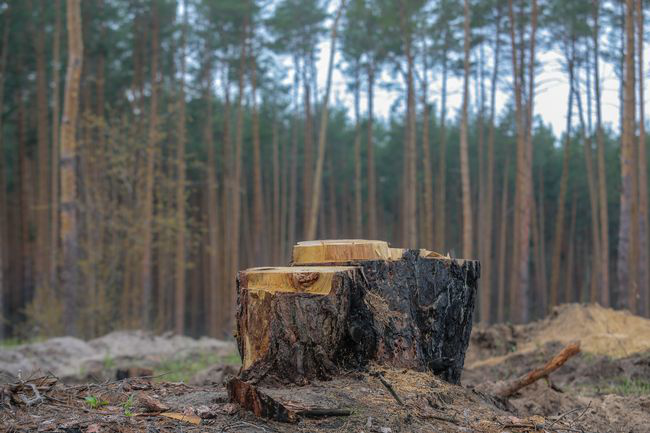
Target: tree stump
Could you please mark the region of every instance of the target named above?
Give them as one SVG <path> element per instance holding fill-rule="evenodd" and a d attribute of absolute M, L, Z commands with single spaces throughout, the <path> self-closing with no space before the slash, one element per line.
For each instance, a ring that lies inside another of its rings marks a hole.
<path fill-rule="evenodd" d="M 300 243 L 294 249 L 293 263 L 300 266 L 273 268 L 255 268 L 240 272 L 238 278 L 237 341 L 243 364 L 239 378 L 250 383 L 305 383 L 313 379 L 328 379 L 343 370 L 363 369 L 370 363 L 429 371 L 452 383 L 459 382 L 471 330 L 477 283 L 480 271 L 479 262 L 452 259 L 424 250 L 406 250 L 389 248 L 387 243 L 380 241 L 347 240 Z"/>

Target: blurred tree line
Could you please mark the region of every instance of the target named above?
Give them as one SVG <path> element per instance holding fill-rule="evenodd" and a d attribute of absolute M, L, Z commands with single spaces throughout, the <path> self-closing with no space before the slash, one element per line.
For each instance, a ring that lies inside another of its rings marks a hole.
<path fill-rule="evenodd" d="M 69 334 L 92 337 L 124 326 L 222 337 L 231 333 L 237 269 L 287 263 L 293 243 L 310 238 L 379 238 L 401 247 L 422 247 L 482 261 L 479 321 L 506 321 L 523 322 L 542 316 L 560 302 L 589 301 L 650 315 L 648 272 L 648 204 L 644 93 L 644 17 L 648 4 L 642 0 L 580 1 L 550 0 L 347 0 L 332 2 L 317 0 L 238 1 L 224 0 L 4 0 L 0 12 L 0 337 Z M 558 137 L 535 113 L 535 93 L 543 90 L 536 76 L 546 67 L 539 55 L 551 51 L 559 54 L 569 93 L 565 133 Z M 602 125 L 601 67 L 611 64 L 620 80 L 621 131 Z M 387 119 L 375 117 L 375 91 L 382 87 L 399 95 Z M 344 75 L 352 105 L 330 100 L 333 67 Z M 462 105 L 458 113 L 448 108 L 449 81 L 462 79 Z M 505 92 L 510 102 L 498 112 L 495 95 Z M 319 56 L 325 56 L 330 70 L 318 69 Z"/>

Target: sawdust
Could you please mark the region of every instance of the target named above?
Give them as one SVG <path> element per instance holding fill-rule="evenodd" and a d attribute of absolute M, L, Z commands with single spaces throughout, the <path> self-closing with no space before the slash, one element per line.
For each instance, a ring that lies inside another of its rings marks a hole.
<path fill-rule="evenodd" d="M 470 369 L 501 364 L 509 358 L 521 354 L 533 353 L 548 343 L 555 342 L 567 344 L 573 341 L 580 341 L 582 352 L 618 359 L 650 350 L 650 320 L 634 315 L 627 311 L 618 311 L 595 304 L 584 305 L 578 304 L 566 304 L 554 308 L 550 315 L 543 320 L 526 325 L 502 325 L 499 331 L 510 338 L 501 347 L 508 353 L 495 356 L 485 357 L 472 353 L 468 354 L 466 368 Z M 477 329 L 477 337 L 485 330 Z"/>

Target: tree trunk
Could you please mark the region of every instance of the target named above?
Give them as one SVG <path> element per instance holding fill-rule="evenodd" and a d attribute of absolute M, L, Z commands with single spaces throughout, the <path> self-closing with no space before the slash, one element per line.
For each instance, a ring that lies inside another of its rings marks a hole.
<path fill-rule="evenodd" d="M 442 62 L 442 78 L 441 101 L 440 128 L 440 137 L 439 139 L 440 145 L 438 157 L 438 165 L 437 200 L 435 224 L 435 250 L 443 252 L 446 248 L 446 167 L 446 113 L 447 91 L 447 52 L 444 48 Z M 445 47 L 448 37 L 446 33 L 445 40 Z"/>
<path fill-rule="evenodd" d="M 639 260 L 638 269 L 639 291 L 640 296 L 639 313 L 646 316 L 650 313 L 650 294 L 648 236 L 648 211 L 647 158 L 645 136 L 644 65 L 644 11 L 642 7 L 642 0 L 637 0 L 637 18 L 638 82 L 639 116 L 638 177 L 638 192 L 639 198 L 638 205 L 639 211 L 638 220 Z"/>
<path fill-rule="evenodd" d="M 262 185 L 262 164 L 260 144 L 260 133 L 259 116 L 257 102 L 257 65 L 255 56 L 252 45 L 250 48 L 251 53 L 249 57 L 251 74 L 252 106 L 253 161 L 253 234 L 255 241 L 253 255 L 253 263 L 260 264 L 266 261 L 267 249 L 267 233 L 264 221 L 265 216 L 264 201 L 264 195 Z"/>
<path fill-rule="evenodd" d="M 77 129 L 79 94 L 79 90 L 83 57 L 82 25 L 80 11 L 80 0 L 67 0 L 68 58 L 66 77 L 64 108 L 60 131 L 61 158 L 60 163 L 61 187 L 61 240 L 63 259 L 61 282 L 65 292 L 64 297 L 65 330 L 68 335 L 77 335 L 76 321 L 78 312 L 77 300 L 78 296 L 78 245 L 76 212 L 77 208 L 77 200 L 76 177 L 75 173 L 77 145 L 75 134 Z"/>
<path fill-rule="evenodd" d="M 547 310 L 558 304 L 559 299 L 558 292 L 558 288 L 560 273 L 562 243 L 564 239 L 565 211 L 565 207 L 568 179 L 569 160 L 570 154 L 570 142 L 574 91 L 573 88 L 574 83 L 573 76 L 573 50 L 571 56 L 568 60 L 570 90 L 569 91 L 564 148 L 563 155 L 562 173 L 560 181 L 560 188 L 557 205 L 553 248 L 553 253 L 551 261 L 551 275 L 549 295 L 549 304 Z"/>
<path fill-rule="evenodd" d="M 252 269 L 238 273 L 237 340 L 243 363 L 240 378 L 255 383 L 303 383 L 308 380 L 329 378 L 342 371 L 365 366 L 370 362 L 430 371 L 453 383 L 459 382 L 470 332 L 479 267 L 477 262 L 428 257 L 418 250 L 399 250 L 402 254 L 394 258 L 364 260 L 365 255 L 343 254 L 346 258 L 352 258 L 357 266 L 329 265 Z M 416 281 L 415 274 L 435 276 L 430 279 Z M 302 248 L 319 249 L 318 241 Z"/>
<path fill-rule="evenodd" d="M 5 10 L 4 27 L 2 35 L 2 41 L 0 57 L 0 317 L 6 318 L 5 309 L 8 304 L 7 300 L 8 296 L 5 272 L 8 263 L 9 239 L 7 230 L 9 217 L 7 203 L 7 181 L 3 134 L 4 122 L 3 114 L 4 112 L 4 90 L 5 76 L 8 54 L 8 49 L 10 22 L 10 9 Z M 0 341 L 5 337 L 5 328 L 4 324 L 0 324 Z"/>
<path fill-rule="evenodd" d="M 180 73 L 178 99 L 177 155 L 176 168 L 177 172 L 176 195 L 176 216 L 175 220 L 177 226 L 175 252 L 175 270 L 174 301 L 176 308 L 176 312 L 174 320 L 174 329 L 177 334 L 182 335 L 184 331 L 184 313 L 186 285 L 186 238 L 186 166 L 185 161 L 186 127 L 185 83 L 186 65 L 186 36 L 188 23 L 187 0 L 183 0 L 183 20 L 181 36 Z"/>
<path fill-rule="evenodd" d="M 312 239 L 316 237 L 316 233 L 321 190 L 322 188 L 322 175 L 324 163 L 328 117 L 328 113 L 329 97 L 331 92 L 333 68 L 336 49 L 336 42 L 338 23 L 346 4 L 347 0 L 341 0 L 335 19 L 332 25 L 328 68 L 326 90 L 322 104 L 318 145 L 318 153 L 315 174 L 313 178 L 310 212 L 309 222 L 306 239 Z"/>
<path fill-rule="evenodd" d="M 582 105 L 582 101 L 579 90 L 576 90 L 576 99 L 580 123 L 588 187 L 591 215 L 592 253 L 593 259 L 590 286 L 590 293 L 589 302 L 593 303 L 597 301 L 598 283 L 600 279 L 599 270 L 600 261 L 599 256 L 601 248 L 600 244 L 598 202 L 597 189 L 593 165 L 592 147 L 592 143 L 586 123 L 584 119 L 584 111 Z M 579 79 L 574 88 L 579 89 Z"/>
<path fill-rule="evenodd" d="M 376 177 L 374 155 L 373 130 L 374 112 L 373 114 L 374 85 L 375 73 L 373 64 L 368 64 L 368 85 L 367 108 L 367 141 L 366 145 L 367 161 L 367 201 L 368 205 L 367 209 L 368 215 L 368 235 L 371 240 L 377 238 L 377 215 L 376 192 Z"/>
<path fill-rule="evenodd" d="M 599 301 L 605 308 L 610 305 L 609 259 L 609 232 L 608 203 L 606 183 L 605 152 L 604 136 L 602 127 L 601 98 L 599 67 L 599 13 L 599 6 L 600 0 L 593 0 L 593 11 L 594 27 L 593 32 L 594 54 L 594 87 L 597 119 L 596 132 L 598 168 L 598 182 L 601 250 L 599 255 L 601 260 L 600 267 L 601 277 Z"/>
<path fill-rule="evenodd" d="M 50 257 L 48 253 L 50 236 L 49 229 L 49 211 L 50 197 L 49 183 L 50 179 L 48 171 L 49 165 L 48 118 L 47 85 L 45 54 L 45 38 L 43 22 L 39 22 L 38 29 L 34 29 L 34 37 L 36 65 L 37 151 L 37 178 L 38 184 L 37 188 L 36 227 L 36 246 L 35 267 L 36 275 L 35 282 L 37 290 L 47 290 L 49 286 L 49 273 L 50 267 L 47 261 Z M 45 4 L 41 4 L 40 11 L 41 21 L 43 21 Z"/>
<path fill-rule="evenodd" d="M 305 118 L 304 135 L 303 164 L 303 210 L 302 214 L 303 228 L 303 237 L 308 238 L 307 234 L 310 214 L 310 206 L 312 202 L 313 165 L 313 125 L 311 95 L 311 88 L 308 82 L 307 75 L 307 61 L 304 60 L 302 69 L 303 81 L 303 91 Z"/>
<path fill-rule="evenodd" d="M 427 72 L 425 68 L 424 74 L 422 104 L 423 102 L 422 137 L 423 159 L 422 158 L 424 185 L 424 201 L 423 218 L 424 226 L 423 235 L 425 248 L 435 249 L 434 229 L 433 178 L 432 169 L 431 152 L 429 138 L 429 132 L 430 114 L 428 100 Z"/>
<path fill-rule="evenodd" d="M 280 153 L 279 146 L 280 139 L 279 134 L 279 122 L 274 116 L 272 123 L 272 162 L 273 178 L 272 182 L 273 186 L 272 227 L 271 263 L 279 263 L 281 255 L 282 247 L 281 249 L 282 242 L 280 234 L 281 232 L 281 215 L 282 209 L 280 201 L 281 191 Z"/>
<path fill-rule="evenodd" d="M 469 92 L 469 80 L 470 20 L 469 0 L 464 0 L 464 73 L 463 92 L 462 113 L 460 129 L 460 155 L 461 177 L 462 203 L 463 235 L 462 245 L 463 257 L 467 258 L 471 258 L 473 254 L 472 200 L 471 195 L 469 166 L 468 143 L 468 114 Z"/>
<path fill-rule="evenodd" d="M 243 123 L 244 106 L 243 108 L 244 78 L 247 54 L 246 45 L 247 29 L 249 24 L 247 15 L 244 20 L 244 24 L 241 30 L 241 39 L 240 58 L 238 76 L 237 112 L 236 116 L 234 160 L 233 164 L 234 168 L 230 182 L 231 195 L 229 203 L 231 204 L 231 226 L 229 230 L 231 238 L 230 249 L 227 254 L 230 258 L 226 283 L 235 278 L 239 266 L 240 252 L 240 219 L 242 216 L 241 207 L 242 193 L 243 189 L 241 185 L 242 181 Z M 229 294 L 226 299 L 224 306 L 227 312 L 224 327 L 227 330 L 231 329 L 234 323 L 231 308 L 234 304 L 234 294 Z"/>
<path fill-rule="evenodd" d="M 502 323 L 506 320 L 505 313 L 505 299 L 506 277 L 505 273 L 507 238 L 508 218 L 507 214 L 508 202 L 508 173 L 510 160 L 507 156 L 504 166 L 500 215 L 499 242 L 498 249 L 497 302 L 497 323 Z"/>
<path fill-rule="evenodd" d="M 363 237 L 362 227 L 363 221 L 362 192 L 362 175 L 361 152 L 361 135 L 359 99 L 360 101 L 360 80 L 358 71 L 359 69 L 358 60 L 356 60 L 355 69 L 354 96 L 355 133 L 354 140 L 354 169 L 355 173 L 354 190 L 355 200 L 354 237 L 359 239 Z"/>
<path fill-rule="evenodd" d="M 416 160 L 417 156 L 416 141 L 415 103 L 414 84 L 414 62 L 412 50 L 412 32 L 406 16 L 406 1 L 400 0 L 400 19 L 403 36 L 403 41 L 407 64 L 406 80 L 407 94 L 407 105 L 404 160 L 404 174 L 402 184 L 403 209 L 402 228 L 402 236 L 403 242 L 409 245 L 418 245 L 417 226 L 417 171 Z"/>
<path fill-rule="evenodd" d="M 635 211 L 635 187 L 636 175 L 634 144 L 635 132 L 635 101 L 634 38 L 634 0 L 625 0 L 625 32 L 626 36 L 624 93 L 623 118 L 621 137 L 621 184 L 618 252 L 618 280 L 617 307 L 628 307 L 632 312 L 636 311 L 637 288 L 635 247 L 634 228 L 636 218 Z"/>
<path fill-rule="evenodd" d="M 490 114 L 487 147 L 486 180 L 484 206 L 484 216 L 481 218 L 484 224 L 485 230 L 480 233 L 483 247 L 481 260 L 483 264 L 484 274 L 481 285 L 480 304 L 481 308 L 480 317 L 482 322 L 489 323 L 492 309 L 491 303 L 493 282 L 492 279 L 492 269 L 493 217 L 494 209 L 493 205 L 494 195 L 494 156 L 496 101 L 497 84 L 499 69 L 501 42 L 501 8 L 499 7 L 496 26 L 494 54 L 490 93 Z"/>
<path fill-rule="evenodd" d="M 143 197 L 142 222 L 143 226 L 142 231 L 143 240 L 142 244 L 141 271 L 141 326 L 145 329 L 149 329 L 151 325 L 152 273 L 152 244 L 155 164 L 158 129 L 158 55 L 159 49 L 158 36 L 158 13 L 156 2 L 153 2 L 151 12 L 152 23 L 151 30 L 151 87 L 149 123 L 146 152 L 146 161 Z M 174 305 L 177 310 L 184 311 L 183 303 Z M 175 323 L 175 328 L 178 332 L 180 325 Z"/>

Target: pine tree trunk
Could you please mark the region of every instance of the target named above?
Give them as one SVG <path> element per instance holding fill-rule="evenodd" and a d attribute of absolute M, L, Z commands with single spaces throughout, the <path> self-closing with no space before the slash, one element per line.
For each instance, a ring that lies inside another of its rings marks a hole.
<path fill-rule="evenodd" d="M 229 228 L 231 240 L 230 247 L 227 255 L 229 257 L 229 266 L 226 283 L 235 278 L 239 266 L 240 252 L 240 243 L 241 233 L 240 226 L 242 195 L 242 173 L 243 133 L 243 109 L 244 77 L 247 54 L 246 45 L 246 38 L 248 31 L 248 16 L 246 16 L 242 30 L 241 28 L 240 54 L 238 76 L 237 115 L 236 116 L 234 157 L 232 175 L 230 182 L 231 195 L 229 203 L 231 203 L 231 227 Z M 231 310 L 234 303 L 234 294 L 229 293 L 224 304 L 227 313 L 225 317 L 224 329 L 232 329 L 234 323 L 234 319 Z"/>
<path fill-rule="evenodd" d="M 600 224 L 601 250 L 600 255 L 601 262 L 600 267 L 601 277 L 599 301 L 604 307 L 610 306 L 609 257 L 609 230 L 608 203 L 606 183 L 605 152 L 604 136 L 602 126 L 602 110 L 599 69 L 599 58 L 600 54 L 599 41 L 600 34 L 599 33 L 599 6 L 600 0 L 593 0 L 593 14 L 594 24 L 593 33 L 594 55 L 594 89 L 596 101 L 596 113 L 597 117 L 596 134 L 597 147 L 598 171 L 599 208 Z"/>
<path fill-rule="evenodd" d="M 460 129 L 460 159 L 461 177 L 463 230 L 462 245 L 463 257 L 470 258 L 473 256 L 473 252 L 472 201 L 470 184 L 468 140 L 468 114 L 469 92 L 469 80 L 470 20 L 469 0 L 464 0 L 464 73 L 463 92 L 462 113 Z"/>
<path fill-rule="evenodd" d="M 311 88 L 308 81 L 307 74 L 307 61 L 304 60 L 302 70 L 304 107 L 305 117 L 304 136 L 302 188 L 303 187 L 303 207 L 302 211 L 303 233 L 304 239 L 308 238 L 307 234 L 310 214 L 310 207 L 312 203 L 313 164 L 313 125 L 311 95 Z"/>
<path fill-rule="evenodd" d="M 562 243 L 564 239 L 565 211 L 565 207 L 568 179 L 568 174 L 570 150 L 570 143 L 573 103 L 574 92 L 573 85 L 573 52 L 568 60 L 570 90 L 569 91 L 564 148 L 563 153 L 562 175 L 561 175 L 556 214 L 556 218 L 554 226 L 554 236 L 553 251 L 551 269 L 551 276 L 549 294 L 549 304 L 547 310 L 558 304 L 559 299 L 558 292 L 560 273 Z"/>
<path fill-rule="evenodd" d="M 374 98 L 374 65 L 370 64 L 367 71 L 368 77 L 367 116 L 368 114 L 367 125 L 367 141 L 366 145 L 367 163 L 367 178 L 368 228 L 368 235 L 371 240 L 377 238 L 377 215 L 376 192 L 376 176 L 374 155 L 373 132 L 373 128 L 374 114 L 373 110 Z"/>
<path fill-rule="evenodd" d="M 178 116 L 176 168 L 177 172 L 176 195 L 176 213 L 175 220 L 177 227 L 176 232 L 174 286 L 174 303 L 177 308 L 174 323 L 176 333 L 182 335 L 184 331 L 184 312 L 186 285 L 186 238 L 186 166 L 185 161 L 186 127 L 185 83 L 186 63 L 186 35 L 188 23 L 187 0 L 183 0 L 183 20 L 181 36 L 180 71 L 178 98 Z"/>
<path fill-rule="evenodd" d="M 274 117 L 272 123 L 272 162 L 273 178 L 272 182 L 273 186 L 272 227 L 271 263 L 275 264 L 281 262 L 280 258 L 282 249 L 281 230 L 281 217 L 282 209 L 280 200 L 281 192 L 281 180 L 279 148 L 280 137 L 279 136 L 279 121 Z"/>
<path fill-rule="evenodd" d="M 407 104 L 404 161 L 404 174 L 402 182 L 403 213 L 402 224 L 402 242 L 408 245 L 417 245 L 418 241 L 417 224 L 417 171 L 416 160 L 417 156 L 416 141 L 415 103 L 414 84 L 414 62 L 412 50 L 412 35 L 409 22 L 407 24 L 406 9 L 407 5 L 405 1 L 400 0 L 400 20 L 402 29 L 404 49 L 407 63 L 407 69 L 405 78 L 407 91 Z"/>
<path fill-rule="evenodd" d="M 61 280 L 64 293 L 65 332 L 70 335 L 77 335 L 76 321 L 78 312 L 78 241 L 76 212 L 77 202 L 76 177 L 75 173 L 77 145 L 75 136 L 77 127 L 79 103 L 79 90 L 83 57 L 82 27 L 80 9 L 80 0 L 67 0 L 68 65 L 66 75 L 66 80 L 63 116 L 60 131 L 61 158 L 60 163 L 61 187 L 61 242 L 63 257 Z"/>
<path fill-rule="evenodd" d="M 38 183 L 37 187 L 36 228 L 36 244 L 35 267 L 36 275 L 35 282 L 37 290 L 47 290 L 49 285 L 49 241 L 50 237 L 49 228 L 49 211 L 50 197 L 49 183 L 50 179 L 48 171 L 49 165 L 48 120 L 47 85 L 45 58 L 45 29 L 39 22 L 38 29 L 34 29 L 34 35 L 36 66 L 37 150 L 37 179 Z M 40 13 L 41 19 L 43 19 L 45 5 L 41 4 Z"/>
<path fill-rule="evenodd" d="M 429 129 L 430 115 L 428 101 L 427 102 L 428 87 L 426 84 L 427 76 L 426 78 L 427 71 L 425 71 L 425 77 L 423 85 L 423 115 L 422 138 L 423 158 L 422 162 L 423 166 L 424 188 L 424 199 L 423 220 L 424 224 L 423 237 L 425 241 L 425 248 L 435 249 L 434 228 L 433 180 L 431 153 L 429 138 Z"/>
<path fill-rule="evenodd" d="M 499 7 L 496 26 L 493 68 L 491 80 L 490 97 L 490 113 L 487 146 L 486 180 L 484 206 L 484 216 L 482 219 L 484 224 L 485 230 L 480 233 L 483 245 L 483 253 L 481 259 L 483 266 L 484 272 L 481 285 L 480 303 L 481 307 L 480 318 L 485 323 L 489 323 L 492 309 L 493 286 L 492 273 L 493 216 L 494 210 L 493 204 L 494 196 L 494 155 L 496 103 L 496 96 L 499 67 L 501 44 L 501 7 Z"/>
<path fill-rule="evenodd" d="M 264 203 L 264 195 L 262 185 L 262 164 L 260 144 L 260 132 L 259 117 L 257 103 L 257 75 L 256 71 L 257 65 L 254 53 L 252 47 L 250 47 L 251 55 L 249 56 L 251 73 L 252 110 L 253 156 L 253 234 L 255 241 L 253 255 L 253 264 L 261 264 L 266 262 L 267 246 L 266 238 L 267 234 L 267 230 L 264 223 L 265 214 Z"/>
<path fill-rule="evenodd" d="M 446 115 L 447 93 L 447 52 L 444 48 L 442 56 L 442 78 L 441 101 L 440 128 L 438 163 L 438 173 L 435 227 L 435 248 L 437 251 L 444 252 L 446 248 L 446 177 Z M 449 41 L 446 33 L 445 38 L 445 44 Z"/>
<path fill-rule="evenodd" d="M 591 138 L 588 134 L 587 127 L 584 118 L 584 111 L 582 105 L 582 100 L 578 89 L 576 91 L 576 100 L 580 121 L 586 172 L 591 214 L 592 254 L 593 260 L 591 268 L 590 294 L 589 301 L 593 303 L 597 301 L 598 286 L 600 278 L 599 271 L 599 266 L 601 262 L 599 256 L 601 248 L 600 245 L 598 201 L 596 181 L 593 167 L 592 144 Z M 573 88 L 579 89 L 579 80 Z"/>
<path fill-rule="evenodd" d="M 635 156 L 634 147 L 635 125 L 635 81 L 634 58 L 634 0 L 625 0 L 625 22 L 626 48 L 624 52 L 625 60 L 623 119 L 621 137 L 621 181 L 618 256 L 618 292 L 616 298 L 616 306 L 629 308 L 633 313 L 636 309 L 636 266 L 634 254 L 634 236 L 635 214 L 634 210 L 635 194 Z"/>
<path fill-rule="evenodd" d="M 144 182 L 142 218 L 142 256 L 140 265 L 141 301 L 141 326 L 145 329 L 149 329 L 151 325 L 152 271 L 152 246 L 154 186 L 155 164 L 158 128 L 158 54 L 159 50 L 158 35 L 158 13 L 156 2 L 153 2 L 151 12 L 152 23 L 151 30 L 151 88 L 149 122 L 146 151 L 145 174 Z M 176 309 L 182 311 L 183 304 L 176 304 Z M 179 329 L 175 322 L 175 329 Z"/>
<path fill-rule="evenodd" d="M 639 306 L 639 314 L 646 316 L 650 314 L 650 294 L 648 236 L 648 201 L 647 158 L 645 130 L 644 71 L 644 11 L 642 7 L 642 0 L 637 0 L 637 19 L 638 81 L 639 116 L 638 175 L 638 193 L 639 197 L 638 206 L 639 210 L 638 221 L 639 258 L 638 271 L 640 301 Z"/>
<path fill-rule="evenodd" d="M 360 101 L 360 87 L 358 69 L 358 63 L 355 67 L 356 73 L 354 87 L 354 105 L 355 125 L 354 148 L 354 169 L 355 173 L 354 190 L 355 200 L 354 237 L 359 239 L 363 237 L 362 226 L 363 223 L 362 218 L 363 213 L 362 202 L 362 175 L 361 152 L 361 135 L 359 99 Z"/>
<path fill-rule="evenodd" d="M 2 42 L 0 56 L 0 317 L 7 318 L 5 310 L 8 305 L 7 279 L 5 273 L 8 263 L 9 239 L 7 230 L 9 218 L 7 203 L 7 181 L 3 134 L 4 120 L 3 116 L 4 112 L 4 90 L 5 76 L 8 54 L 9 28 L 10 30 L 9 21 L 11 9 L 7 9 L 5 13 L 4 27 L 2 35 Z M 5 327 L 3 322 L 0 326 L 0 340 L 4 339 L 5 335 Z"/>

